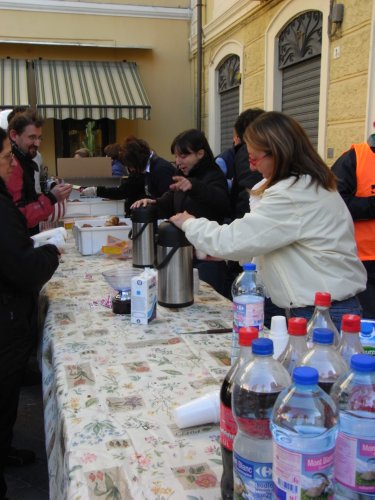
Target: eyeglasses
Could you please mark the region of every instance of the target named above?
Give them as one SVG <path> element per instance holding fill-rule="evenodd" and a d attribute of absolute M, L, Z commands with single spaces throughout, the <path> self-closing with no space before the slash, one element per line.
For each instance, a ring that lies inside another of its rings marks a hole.
<path fill-rule="evenodd" d="M 11 162 L 14 158 L 14 154 L 11 152 L 8 153 L 4 155 L 0 155 L 0 160 L 3 160 L 7 162 Z"/>
<path fill-rule="evenodd" d="M 28 138 L 30 141 L 35 142 L 40 142 L 44 139 L 43 138 L 42 136 L 33 135 L 29 135 Z"/>
<path fill-rule="evenodd" d="M 265 153 L 264 155 L 256 159 L 252 158 L 249 154 L 249 162 L 251 166 L 255 167 L 265 158 L 272 155 L 269 153 Z"/>

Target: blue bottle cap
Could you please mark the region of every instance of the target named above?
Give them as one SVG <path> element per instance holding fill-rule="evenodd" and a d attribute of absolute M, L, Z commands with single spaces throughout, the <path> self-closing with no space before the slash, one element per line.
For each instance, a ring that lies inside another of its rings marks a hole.
<path fill-rule="evenodd" d="M 373 327 L 371 323 L 363 322 L 361 322 L 361 334 L 365 336 L 371 336 L 373 331 Z"/>
<path fill-rule="evenodd" d="M 273 346 L 273 342 L 271 339 L 265 338 L 257 338 L 259 339 L 254 339 L 252 343 L 252 353 L 258 355 L 272 355 L 274 351 Z"/>
<path fill-rule="evenodd" d="M 315 368 L 306 366 L 301 366 L 295 368 L 293 372 L 293 381 L 298 384 L 306 385 L 310 385 L 317 384 L 319 377 L 318 371 Z"/>
<path fill-rule="evenodd" d="M 353 370 L 363 372 L 375 372 L 375 357 L 372 356 L 367 354 L 354 354 L 351 358 L 351 360 L 350 365 Z"/>
<path fill-rule="evenodd" d="M 256 270 L 256 264 L 254 263 L 245 263 L 243 266 L 243 270 L 246 271 L 250 270 L 252 271 Z"/>
<path fill-rule="evenodd" d="M 333 344 L 333 339 L 334 335 L 333 331 L 327 328 L 315 328 L 313 331 L 313 342 L 315 342 L 321 344 Z"/>

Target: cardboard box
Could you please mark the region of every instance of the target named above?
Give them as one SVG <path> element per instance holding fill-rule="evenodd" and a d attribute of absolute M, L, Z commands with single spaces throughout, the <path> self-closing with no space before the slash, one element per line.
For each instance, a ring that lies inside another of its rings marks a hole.
<path fill-rule="evenodd" d="M 65 179 L 69 178 L 88 177 L 112 177 L 112 161 L 110 157 L 91 157 L 89 158 L 57 158 L 57 176 Z"/>
<path fill-rule="evenodd" d="M 97 218 L 95 219 L 83 219 L 75 221 L 73 229 L 73 234 L 75 239 L 76 247 L 82 255 L 90 255 L 95 254 L 101 251 L 102 246 L 107 245 L 107 240 L 108 236 L 112 236 L 121 240 L 129 241 L 129 232 L 132 226 L 131 220 L 126 218 L 120 218 L 120 222 L 126 223 L 128 225 L 116 226 L 105 226 L 106 218 Z M 88 225 L 92 227 L 82 227 L 85 225 Z"/>
<path fill-rule="evenodd" d="M 133 277 L 131 281 L 131 323 L 140 324 L 147 324 L 151 321 L 156 318 L 157 294 L 157 272 L 151 269 L 146 269 L 141 275 Z"/>

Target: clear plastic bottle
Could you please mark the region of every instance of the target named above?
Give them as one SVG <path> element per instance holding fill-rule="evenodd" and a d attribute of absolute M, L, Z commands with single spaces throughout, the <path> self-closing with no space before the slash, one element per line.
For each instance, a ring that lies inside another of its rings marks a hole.
<path fill-rule="evenodd" d="M 360 339 L 359 334 L 361 326 L 360 316 L 351 314 L 345 314 L 342 316 L 341 329 L 341 337 L 340 342 L 338 346 L 338 352 L 340 353 L 347 363 L 350 367 L 350 361 L 353 354 L 358 354 L 364 352 Z"/>
<path fill-rule="evenodd" d="M 278 360 L 280 356 L 284 351 L 287 345 L 289 339 L 288 334 L 287 325 L 285 316 L 273 316 L 271 319 L 271 323 L 269 332 L 264 334 L 265 336 L 269 338 L 273 341 L 274 351 L 273 358 Z"/>
<path fill-rule="evenodd" d="M 289 338 L 288 343 L 284 351 L 278 359 L 287 370 L 290 375 L 292 375 L 294 368 L 298 365 L 299 361 L 308 350 L 306 341 L 307 325 L 307 321 L 305 318 L 293 317 L 288 320 L 288 330 Z"/>
<path fill-rule="evenodd" d="M 288 373 L 282 365 L 272 357 L 273 351 L 273 344 L 271 340 L 266 338 L 253 340 L 252 347 L 254 358 L 249 364 L 244 365 L 237 373 L 233 384 L 232 401 L 233 414 L 237 424 L 237 434 L 234 441 L 233 454 L 234 498 L 243 498 L 256 500 L 261 499 L 271 498 L 273 486 L 272 479 L 272 438 L 269 425 L 273 406 L 278 396 L 282 390 L 290 385 L 291 379 Z"/>
<path fill-rule="evenodd" d="M 313 332 L 313 347 L 301 358 L 300 363 L 301 366 L 310 366 L 316 368 L 319 374 L 319 378 L 318 385 L 329 394 L 333 385 L 340 376 L 348 370 L 348 365 L 339 352 L 334 348 L 333 343 L 334 334 L 331 329 L 323 328 L 316 328 Z"/>
<path fill-rule="evenodd" d="M 307 344 L 310 349 L 312 346 L 312 336 L 314 328 L 328 328 L 334 332 L 334 346 L 337 347 L 339 343 L 340 337 L 339 333 L 330 316 L 329 309 L 331 305 L 331 297 L 330 293 L 326 292 L 316 292 L 314 301 L 315 309 L 313 314 L 307 325 Z"/>
<path fill-rule="evenodd" d="M 238 371 L 244 364 L 248 364 L 253 358 L 251 345 L 254 339 L 258 337 L 258 329 L 254 327 L 241 327 L 239 333 L 240 354 L 235 363 L 228 372 L 223 382 L 220 393 L 220 440 L 223 468 L 223 472 L 221 480 L 221 494 L 223 500 L 231 500 L 233 497 L 233 443 L 237 430 L 237 425 L 234 419 L 232 411 L 232 394 L 233 382 Z"/>
<path fill-rule="evenodd" d="M 244 263 L 243 270 L 234 281 L 232 286 L 233 308 L 233 327 L 231 353 L 231 363 L 233 365 L 238 356 L 239 347 L 238 346 L 238 340 L 239 328 L 243 326 L 253 326 L 258 328 L 259 332 L 259 336 L 262 336 L 264 325 L 264 293 L 263 286 L 257 283 L 256 266 L 254 263 Z"/>
<path fill-rule="evenodd" d="M 375 498 L 375 358 L 366 354 L 354 354 L 351 359 L 351 369 L 334 384 L 331 391 L 331 396 L 338 406 L 340 414 L 340 423 L 339 432 L 336 444 L 335 465 L 335 479 L 336 483 L 335 498 L 356 500 L 369 499 Z"/>
<path fill-rule="evenodd" d="M 310 498 L 333 499 L 333 478 L 334 450 L 338 429 L 338 410 L 336 405 L 330 397 L 317 385 L 319 375 L 315 368 L 305 366 L 295 368 L 293 372 L 293 384 L 281 393 L 275 403 L 270 424 L 273 440 L 273 465 L 274 499 L 282 499 L 289 500 Z"/>

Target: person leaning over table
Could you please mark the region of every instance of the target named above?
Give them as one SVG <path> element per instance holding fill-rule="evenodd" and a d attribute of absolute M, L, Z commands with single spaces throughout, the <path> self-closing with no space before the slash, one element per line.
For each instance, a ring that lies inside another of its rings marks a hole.
<path fill-rule="evenodd" d="M 198 249 L 214 256 L 247 262 L 256 257 L 260 267 L 262 278 L 272 301 L 275 305 L 286 310 L 287 316 L 300 316 L 310 319 L 314 309 L 313 303 L 315 291 L 328 291 L 333 299 L 331 314 L 336 326 L 340 328 L 341 315 L 345 313 L 360 314 L 361 310 L 357 296 L 366 287 L 366 272 L 357 255 L 352 221 L 349 211 L 336 189 L 336 178 L 314 149 L 304 130 L 295 120 L 280 112 L 266 112 L 258 117 L 246 130 L 245 136 L 250 162 L 268 180 L 258 189 L 261 199 L 256 209 L 226 226 L 203 218 L 195 218 L 194 214 L 186 212 L 177 214 L 169 220 L 184 231 L 189 241 Z"/>
<path fill-rule="evenodd" d="M 35 453 L 30 450 L 19 450 L 11 447 L 12 431 L 16 418 L 21 384 L 24 371 L 36 337 L 38 305 L 38 294 L 43 285 L 51 278 L 59 263 L 59 252 L 56 246 L 49 244 L 37 248 L 33 248 L 33 242 L 28 233 L 26 218 L 14 204 L 5 184 L 11 175 L 16 164 L 11 151 L 11 144 L 4 130 L 0 128 L 0 233 L 2 237 L 0 241 L 0 432 L 0 499 L 6 498 L 6 485 L 3 473 L 4 465 L 22 465 L 35 461 Z"/>
<path fill-rule="evenodd" d="M 125 199 L 125 215 L 130 216 L 130 207 L 135 201 L 146 197 L 155 198 L 160 196 L 169 189 L 173 176 L 176 172 L 174 166 L 168 161 L 158 156 L 150 148 L 147 142 L 141 139 L 129 135 L 125 140 L 123 144 L 123 164 L 128 168 L 129 176 L 122 179 L 120 186 L 116 187 L 109 187 L 101 186 L 95 187 L 91 186 L 82 190 L 81 196 L 97 196 L 115 200 Z"/>
<path fill-rule="evenodd" d="M 167 218 L 176 213 L 186 210 L 198 217 L 205 217 L 220 224 L 229 216 L 230 208 L 227 180 L 220 168 L 216 163 L 211 149 L 203 132 L 195 129 L 190 129 L 179 134 L 173 141 L 171 145 L 171 152 L 175 155 L 178 172 L 173 178 L 169 191 L 155 200 L 151 199 L 143 199 L 133 203 L 132 208 L 154 204 L 158 207 L 159 218 Z M 225 261 L 194 260 L 194 266 L 198 268 L 200 278 L 213 286 L 219 293 L 223 293 L 227 269 Z"/>

